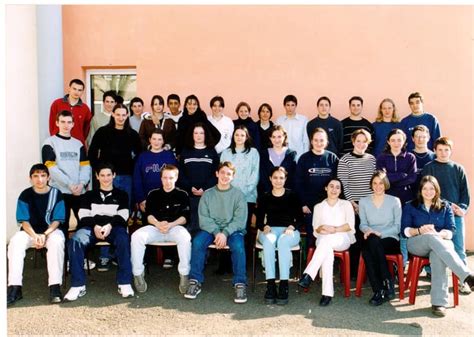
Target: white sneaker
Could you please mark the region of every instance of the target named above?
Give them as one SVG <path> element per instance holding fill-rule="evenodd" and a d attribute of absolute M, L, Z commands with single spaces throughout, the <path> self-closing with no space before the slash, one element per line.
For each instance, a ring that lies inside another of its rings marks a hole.
<path fill-rule="evenodd" d="M 118 290 L 119 294 L 121 294 L 123 298 L 133 297 L 134 296 L 134 292 L 132 287 L 130 284 L 126 284 L 124 285 L 118 285 Z"/>
<path fill-rule="evenodd" d="M 91 260 L 89 260 L 89 269 L 92 270 L 96 267 L 96 263 Z M 84 259 L 84 264 L 83 266 L 84 270 L 87 270 L 87 259 Z M 67 271 L 68 273 L 70 269 L 69 265 L 69 261 L 67 261 Z"/>
<path fill-rule="evenodd" d="M 71 302 L 76 300 L 80 297 L 84 296 L 86 293 L 86 287 L 85 285 L 83 286 L 75 287 L 71 287 L 67 293 L 64 297 L 64 300 L 68 301 L 72 301 Z"/>
<path fill-rule="evenodd" d="M 466 295 L 471 294 L 472 291 L 471 290 L 470 286 L 465 282 L 463 283 L 459 283 L 459 293 Z"/>
<path fill-rule="evenodd" d="M 94 261 L 90 260 L 84 259 L 84 267 L 83 265 L 84 270 L 87 270 L 87 261 L 89 261 L 89 270 L 93 270 L 96 266 L 96 263 Z"/>

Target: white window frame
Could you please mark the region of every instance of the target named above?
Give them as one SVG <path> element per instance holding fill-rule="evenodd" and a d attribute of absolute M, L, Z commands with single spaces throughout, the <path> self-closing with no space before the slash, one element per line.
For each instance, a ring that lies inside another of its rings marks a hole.
<path fill-rule="evenodd" d="M 137 75 L 136 69 L 90 69 L 86 70 L 86 88 L 88 88 L 88 90 L 86 90 L 86 101 L 87 103 L 91 108 L 94 103 L 95 102 L 92 102 L 91 92 L 90 87 L 91 89 L 91 75 Z"/>

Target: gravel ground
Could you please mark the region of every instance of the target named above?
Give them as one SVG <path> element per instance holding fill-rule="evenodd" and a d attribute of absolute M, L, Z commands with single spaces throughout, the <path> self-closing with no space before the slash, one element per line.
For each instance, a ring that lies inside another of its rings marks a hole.
<path fill-rule="evenodd" d="M 402 301 L 396 300 L 376 308 L 367 304 L 371 292 L 366 283 L 361 298 L 356 298 L 353 291 L 350 298 L 343 298 L 341 285 L 337 282 L 333 302 L 328 308 L 320 308 L 318 304 L 321 290 L 320 282 L 314 283 L 309 293 L 299 293 L 294 282 L 290 283 L 290 303 L 284 306 L 262 304 L 265 289 L 263 273 L 259 270 L 257 278 L 258 284 L 254 294 L 249 287 L 248 304 L 234 304 L 230 275 L 219 276 L 214 274 L 216 260 L 212 259 L 206 270 L 206 282 L 201 293 L 196 300 L 186 300 L 178 293 L 178 274 L 176 269 L 164 270 L 155 264 L 150 267 L 150 274 L 146 277 L 149 288 L 146 293 L 137 295 L 131 299 L 122 299 L 118 293 L 115 284 L 115 266 L 110 271 L 100 273 L 93 269 L 87 283 L 87 295 L 75 302 L 56 305 L 48 304 L 47 277 L 44 258 L 39 258 L 37 268 L 33 266 L 32 254 L 30 249 L 25 266 L 23 299 L 7 309 L 7 335 L 229 335 L 444 335 L 472 335 L 474 331 L 474 294 L 460 297 L 460 306 L 454 309 L 450 308 L 445 318 L 436 318 L 430 313 L 429 286 L 425 279 L 421 278 L 416 304 L 409 306 L 407 297 Z M 469 255 L 469 265 L 474 267 L 474 254 Z M 69 288 L 68 278 L 64 292 Z"/>

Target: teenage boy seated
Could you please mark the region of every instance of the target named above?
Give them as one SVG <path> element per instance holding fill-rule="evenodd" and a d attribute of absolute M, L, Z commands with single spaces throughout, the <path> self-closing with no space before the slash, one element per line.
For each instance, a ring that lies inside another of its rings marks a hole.
<path fill-rule="evenodd" d="M 155 189 L 150 192 L 146 199 L 146 215 L 149 225 L 143 227 L 134 232 L 131 238 L 131 256 L 135 287 L 138 292 L 145 292 L 147 289 L 147 284 L 144 278 L 144 269 L 143 260 L 147 244 L 154 242 L 176 242 L 179 258 L 178 271 L 180 275 L 179 291 L 183 294 L 186 292 L 188 285 L 188 275 L 190 270 L 191 248 L 191 236 L 184 226 L 188 221 L 189 217 L 189 195 L 184 191 L 175 187 L 179 172 L 177 167 L 172 165 L 165 165 L 161 171 L 161 176 L 162 188 Z"/>
<path fill-rule="evenodd" d="M 50 303 L 61 303 L 62 297 L 60 290 L 63 274 L 65 236 L 59 227 L 65 218 L 65 207 L 61 192 L 57 189 L 48 185 L 49 177 L 48 168 L 43 164 L 34 164 L 29 171 L 31 186 L 23 191 L 18 198 L 16 215 L 17 221 L 20 225 L 20 230 L 10 240 L 8 247 L 8 282 L 7 305 L 12 304 L 18 300 L 22 299 L 22 276 L 26 249 L 33 247 L 37 249 L 47 248 L 48 283 L 50 290 Z"/>
<path fill-rule="evenodd" d="M 199 203 L 199 224 L 201 229 L 194 238 L 192 244 L 191 267 L 189 278 L 189 286 L 184 297 L 190 299 L 195 299 L 200 292 L 204 278 L 204 268 L 209 244 L 215 244 L 217 249 L 223 249 L 227 246 L 230 247 L 233 272 L 233 285 L 235 289 L 234 303 L 243 303 L 247 301 L 246 289 L 247 285 L 246 262 L 244 239 L 247 217 L 247 203 L 244 194 L 237 188 L 231 185 L 235 172 L 235 168 L 231 162 L 226 161 L 219 164 L 216 174 L 218 181 L 217 185 L 205 191 Z"/>
<path fill-rule="evenodd" d="M 111 164 L 103 163 L 97 166 L 96 173 L 100 188 L 96 190 L 89 191 L 84 194 L 79 212 L 79 218 L 78 229 L 68 244 L 68 252 L 70 261 L 71 279 L 71 287 L 63 299 L 70 301 L 74 301 L 86 294 L 86 280 L 83 262 L 85 251 L 99 241 L 106 241 L 114 246 L 118 264 L 117 276 L 118 292 L 125 298 L 135 296 L 131 286 L 132 276 L 130 253 L 129 235 L 127 231 L 127 224 L 129 216 L 128 203 L 128 194 L 124 191 L 113 187 L 113 182 L 115 175 L 115 170 Z"/>

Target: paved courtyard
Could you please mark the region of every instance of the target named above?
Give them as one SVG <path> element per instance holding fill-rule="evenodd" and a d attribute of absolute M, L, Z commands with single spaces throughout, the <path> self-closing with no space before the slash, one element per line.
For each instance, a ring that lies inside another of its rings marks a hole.
<path fill-rule="evenodd" d="M 150 268 L 150 273 L 147 277 L 149 288 L 146 293 L 137 295 L 132 299 L 123 299 L 118 295 L 115 283 L 115 266 L 108 272 L 99 273 L 94 269 L 88 279 L 87 295 L 76 302 L 53 305 L 48 304 L 47 278 L 44 259 L 40 257 L 36 269 L 33 265 L 32 254 L 29 250 L 26 263 L 23 292 L 23 299 L 7 309 L 8 335 L 247 335 L 440 335 L 472 335 L 474 331 L 474 294 L 460 297 L 460 306 L 454 309 L 450 308 L 445 318 L 436 318 L 430 314 L 429 284 L 425 278 L 421 278 L 416 304 L 409 306 L 407 297 L 401 303 L 398 299 L 375 308 L 367 305 L 371 292 L 366 283 L 361 298 L 356 298 L 353 291 L 350 298 L 343 298 L 341 285 L 337 282 L 336 292 L 332 305 L 322 309 L 318 305 L 321 289 L 320 282 L 314 284 L 308 293 L 298 292 L 295 282 L 290 283 L 290 303 L 285 306 L 263 304 L 263 295 L 265 291 L 264 276 L 259 268 L 257 280 L 258 284 L 254 294 L 249 287 L 248 303 L 239 305 L 233 303 L 233 292 L 230 275 L 219 276 L 214 273 L 216 266 L 213 258 L 206 270 L 206 282 L 201 293 L 196 300 L 186 300 L 177 292 L 178 274 L 176 269 L 165 270 L 154 264 Z M 474 254 L 469 255 L 469 265 L 474 268 Z M 452 293 L 449 298 L 452 304 Z"/>

